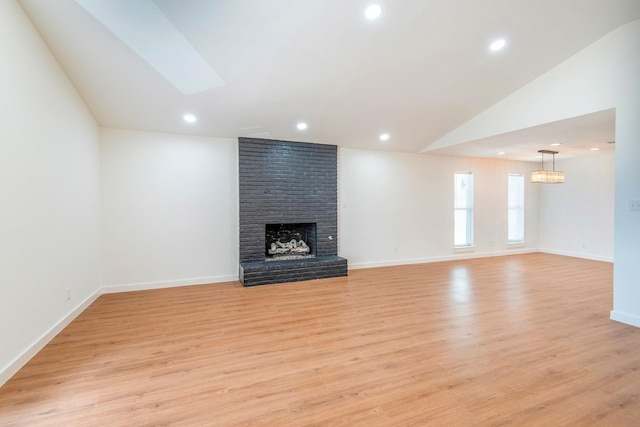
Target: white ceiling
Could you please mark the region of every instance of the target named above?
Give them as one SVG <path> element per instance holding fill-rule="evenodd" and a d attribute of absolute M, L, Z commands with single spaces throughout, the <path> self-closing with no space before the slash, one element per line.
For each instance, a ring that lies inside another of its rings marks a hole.
<path fill-rule="evenodd" d="M 595 155 L 599 152 L 614 150 L 615 144 L 615 110 L 612 109 L 568 119 L 549 123 L 520 130 L 434 150 L 428 152 L 435 154 L 470 157 L 493 158 L 507 158 L 511 160 L 532 161 L 539 161 L 538 150 L 544 150 L 557 151 L 556 160 L 586 155 Z"/>
<path fill-rule="evenodd" d="M 372 0 L 157 0 L 153 2 L 223 81 L 224 85 L 187 96 L 74 0 L 20 0 L 25 9 L 101 125 L 108 127 L 219 137 L 253 136 L 334 144 L 345 147 L 417 152 L 527 83 L 621 25 L 640 18 L 640 0 L 379 0 L 384 12 L 376 22 L 365 19 L 364 9 Z M 490 152 L 506 151 L 505 158 L 528 160 L 547 143 L 558 140 L 564 144 L 558 151 L 580 144 L 602 143 L 613 138 L 614 112 L 605 112 L 571 120 L 440 150 L 443 154 L 490 156 Z M 507 38 L 507 47 L 499 53 L 488 52 L 488 44 L 499 36 Z M 195 124 L 186 124 L 181 117 L 188 112 L 199 117 Z M 390 140 L 382 144 L 377 136 L 385 131 L 391 134 Z M 295 126 L 298 121 L 308 122 L 308 129 L 300 132 Z M 176 63 L 169 51 L 161 60 Z M 144 34 L 145 24 L 135 28 Z M 128 0 L 133 9 L 137 1 Z"/>

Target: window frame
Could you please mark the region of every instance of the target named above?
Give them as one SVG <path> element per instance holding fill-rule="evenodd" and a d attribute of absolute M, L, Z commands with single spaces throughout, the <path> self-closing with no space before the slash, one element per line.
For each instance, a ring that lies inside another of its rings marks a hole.
<path fill-rule="evenodd" d="M 454 172 L 454 223 L 453 238 L 454 248 L 469 248 L 474 246 L 474 199 L 473 176 L 473 172 Z M 464 228 L 465 243 L 458 242 L 457 237 L 459 236 L 457 227 L 458 223 L 457 218 L 459 212 L 465 212 L 464 218 L 465 230 Z M 466 194 L 458 193 L 458 177 L 468 177 L 468 181 L 469 188 L 463 190 Z"/>
<path fill-rule="evenodd" d="M 524 174 L 509 173 L 508 175 L 507 192 L 507 243 L 512 245 L 525 243 L 525 240 L 525 185 Z M 519 200 L 514 200 L 514 190 L 512 190 L 512 179 L 517 177 L 519 178 Z M 515 230 L 512 229 L 512 213 L 515 218 Z M 512 236 L 512 230 L 516 235 Z"/>

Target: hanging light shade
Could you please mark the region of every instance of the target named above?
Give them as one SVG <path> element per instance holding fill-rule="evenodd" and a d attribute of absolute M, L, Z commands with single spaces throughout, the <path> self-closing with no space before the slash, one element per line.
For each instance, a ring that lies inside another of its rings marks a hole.
<path fill-rule="evenodd" d="M 537 152 L 541 153 L 542 158 L 541 163 L 541 170 L 537 170 L 532 172 L 531 177 L 531 183 L 564 183 L 564 172 L 555 170 L 555 155 L 559 152 L 555 151 L 545 150 L 540 150 Z M 552 170 L 544 170 L 544 154 L 552 154 L 553 158 L 553 163 Z"/>

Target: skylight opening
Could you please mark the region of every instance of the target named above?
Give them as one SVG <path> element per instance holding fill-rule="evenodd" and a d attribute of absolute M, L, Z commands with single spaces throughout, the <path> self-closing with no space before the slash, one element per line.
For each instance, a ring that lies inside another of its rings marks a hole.
<path fill-rule="evenodd" d="M 190 95 L 225 86 L 225 82 L 215 71 L 171 21 L 164 14 L 152 0 L 83 0 L 75 1 L 130 48 L 183 94 Z"/>

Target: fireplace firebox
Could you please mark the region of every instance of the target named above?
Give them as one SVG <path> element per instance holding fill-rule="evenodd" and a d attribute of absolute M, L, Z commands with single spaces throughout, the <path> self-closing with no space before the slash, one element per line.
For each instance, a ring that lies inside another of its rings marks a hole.
<path fill-rule="evenodd" d="M 287 223 L 283 224 L 265 224 L 265 261 L 282 260 L 289 260 L 315 257 L 316 251 L 316 223 Z"/>

